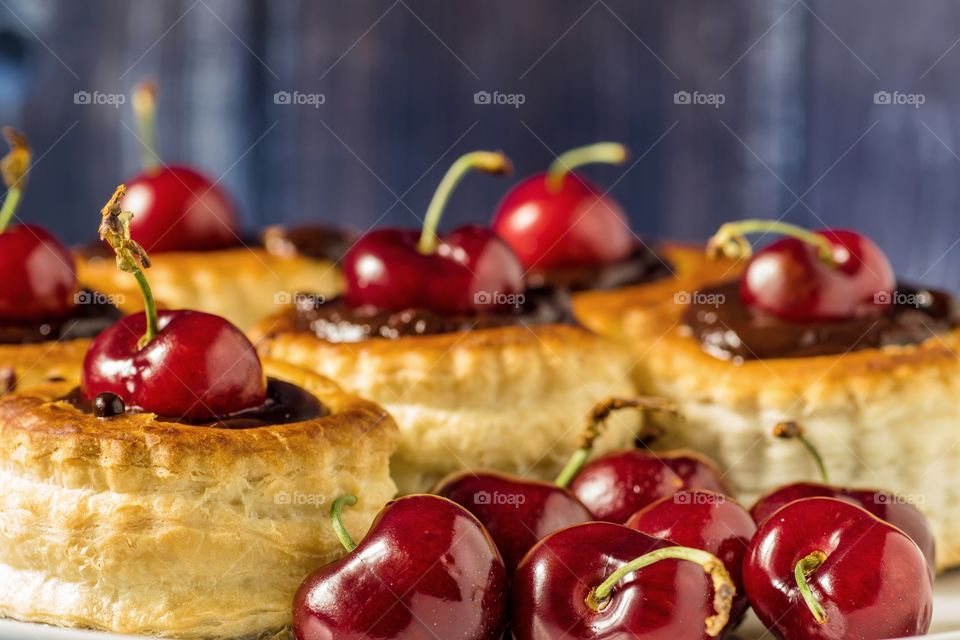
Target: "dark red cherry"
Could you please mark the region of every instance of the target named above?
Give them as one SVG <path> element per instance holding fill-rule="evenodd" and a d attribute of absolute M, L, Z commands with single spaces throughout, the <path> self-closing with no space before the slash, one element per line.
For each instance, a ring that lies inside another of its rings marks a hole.
<path fill-rule="evenodd" d="M 730 615 L 730 628 L 741 620 L 748 607 L 748 602 L 743 586 L 741 566 L 748 546 L 757 528 L 749 513 L 739 504 L 731 498 L 722 494 L 704 490 L 688 491 L 680 491 L 673 495 L 664 497 L 640 510 L 628 519 L 624 525 L 659 539 L 668 540 L 679 545 L 704 550 L 719 558 L 725 565 L 737 589 Z"/>
<path fill-rule="evenodd" d="M 10 226 L 0 234 L 0 270 L 3 274 L 0 284 L 0 320 L 19 320 L 40 319 L 64 316 L 73 309 L 78 286 L 73 257 L 69 250 L 47 231 L 40 227 L 28 224 Z"/>
<path fill-rule="evenodd" d="M 629 154 L 621 144 L 599 143 L 569 151 L 556 159 L 547 172 L 529 177 L 513 188 L 501 202 L 494 217 L 493 228 L 512 248 L 527 269 L 552 269 L 609 263 L 626 257 L 636 248 L 636 238 L 630 229 L 628 219 L 618 203 L 580 175 L 572 172 L 572 168 L 590 162 L 607 162 L 622 163 Z"/>
<path fill-rule="evenodd" d="M 851 638 L 898 638 L 925 634 L 929 628 L 932 612 L 932 578 L 921 550 L 904 532 L 850 503 L 830 498 L 807 498 L 790 503 L 775 513 L 762 524 L 750 545 L 743 566 L 743 579 L 751 605 L 761 621 L 776 637 L 794 640 L 845 640 Z"/>
<path fill-rule="evenodd" d="M 563 529 L 546 537 L 529 552 L 514 574 L 511 625 L 514 640 L 680 640 L 708 639 L 716 637 L 726 625 L 734 587 L 722 563 L 707 552 L 676 546 L 671 542 L 657 539 L 618 524 L 593 522 Z"/>
<path fill-rule="evenodd" d="M 425 495 L 413 495 L 390 502 L 381 512 L 362 541 L 344 558 L 317 570 L 306 579 L 295 595 L 293 606 L 293 633 L 300 640 L 500 640 L 506 626 L 508 591 L 506 571 L 496 547 L 477 519 L 459 505 L 440 497 Z M 349 549 L 353 541 L 346 540 Z"/>
<path fill-rule="evenodd" d="M 740 279 L 740 297 L 750 307 L 794 322 L 833 321 L 879 314 L 890 306 L 896 285 L 894 273 L 887 257 L 871 239 L 852 231 L 828 229 L 812 232 L 780 222 L 759 220 L 731 223 L 721 228 L 711 241 L 711 247 L 731 255 L 743 255 L 750 250 L 741 234 L 759 231 L 783 232 L 792 236 L 774 242 L 751 257 Z"/>
<path fill-rule="evenodd" d="M 410 308 L 423 308 L 447 315 L 495 312 L 517 305 L 524 288 L 522 267 L 510 248 L 491 230 L 474 225 L 464 226 L 442 237 L 437 236 L 435 231 L 449 194 L 467 171 L 476 169 L 491 173 L 509 172 L 509 160 L 501 153 L 479 151 L 465 155 L 456 161 L 442 181 L 429 207 L 422 232 L 394 229 L 381 229 L 366 234 L 345 255 L 342 265 L 346 281 L 345 302 L 354 307 L 369 305 L 380 309 L 397 311 Z"/>
<path fill-rule="evenodd" d="M 240 330 L 221 317 L 196 311 L 159 311 L 157 335 L 141 348 L 138 343 L 146 331 L 146 317 L 144 311 L 125 317 L 101 333 L 93 342 L 84 360 L 81 387 L 84 397 L 92 401 L 99 393 L 112 392 L 120 396 L 126 405 L 170 418 L 199 421 L 210 420 L 261 405 L 266 401 L 266 383 L 260 360 L 253 346 Z"/>
<path fill-rule="evenodd" d="M 476 516 L 489 532 L 503 557 L 509 576 L 530 548 L 546 535 L 567 526 L 592 521 L 591 514 L 570 491 L 550 483 L 527 480 L 504 474 L 483 471 L 454 473 L 439 484 L 434 492 L 459 504 Z"/>
<path fill-rule="evenodd" d="M 724 481 L 722 475 L 713 462 L 698 453 L 682 450 L 659 452 L 636 450 L 624 450 L 606 454 L 586 464 L 570 485 L 571 490 L 598 520 L 623 523 L 633 514 L 653 502 L 682 490 L 704 489 L 731 496 L 733 492 Z"/>

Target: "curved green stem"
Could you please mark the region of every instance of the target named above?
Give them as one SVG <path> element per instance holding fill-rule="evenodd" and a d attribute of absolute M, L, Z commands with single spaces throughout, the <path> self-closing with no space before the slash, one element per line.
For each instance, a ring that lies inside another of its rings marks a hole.
<path fill-rule="evenodd" d="M 567 488 L 586 463 L 597 439 L 602 433 L 607 420 L 612 413 L 627 408 L 635 408 L 645 412 L 658 411 L 671 414 L 678 418 L 682 419 L 673 404 L 661 398 L 640 396 L 631 398 L 607 397 L 596 404 L 591 410 L 587 417 L 587 422 L 580 439 L 580 444 L 555 480 L 555 485 L 561 488 Z"/>
<path fill-rule="evenodd" d="M 431 254 L 436 249 L 437 241 L 437 229 L 444 209 L 453 191 L 466 174 L 471 170 L 476 170 L 493 174 L 506 175 L 512 170 L 509 160 L 502 152 L 482 151 L 475 151 L 463 155 L 454 162 L 441 181 L 428 207 L 417 249 L 422 254 Z"/>
<path fill-rule="evenodd" d="M 551 163 L 546 173 L 547 188 L 554 193 L 561 188 L 565 176 L 576 167 L 593 163 L 621 164 L 629 158 L 629 151 L 623 144 L 611 142 L 601 142 L 572 149 L 561 154 Z"/>
<path fill-rule="evenodd" d="M 0 212 L 0 234 L 4 231 L 13 219 L 23 194 L 32 158 L 32 152 L 25 136 L 11 127 L 4 127 L 3 134 L 10 146 L 10 152 L 0 160 L 0 172 L 7 189 Z"/>
<path fill-rule="evenodd" d="M 342 545 L 348 553 L 353 551 L 357 546 L 342 522 L 341 512 L 344 506 L 355 506 L 357 503 L 357 498 L 352 495 L 344 495 L 337 499 L 333 504 L 331 508 L 331 519 L 334 532 Z"/>
<path fill-rule="evenodd" d="M 806 605 L 819 625 L 827 621 L 827 615 L 823 607 L 812 591 L 807 579 L 823 564 L 827 557 L 824 552 L 817 550 L 802 558 L 796 565 L 794 575 L 800 593 Z"/>
<path fill-rule="evenodd" d="M 22 195 L 22 190 L 18 187 L 10 187 L 4 197 L 2 208 L 0 208 L 0 233 L 2 233 L 9 225 L 19 205 Z"/>
<path fill-rule="evenodd" d="M 157 169 L 161 165 L 156 149 L 156 99 L 157 87 L 153 81 L 147 80 L 136 85 L 133 92 L 132 103 L 138 134 L 142 148 L 142 164 L 145 171 L 151 172 Z"/>
<path fill-rule="evenodd" d="M 152 293 L 152 290 L 144 273 L 139 266 L 134 265 L 132 272 L 137 282 L 143 296 L 146 321 L 146 328 L 145 333 L 138 342 L 138 347 L 142 349 L 146 345 L 155 338 L 158 332 L 158 312 L 156 303 Z"/>
<path fill-rule="evenodd" d="M 807 450 L 815 461 L 821 476 L 823 483 L 830 484 L 829 472 L 821 455 L 815 446 L 806 436 L 804 428 L 798 423 L 794 421 L 784 421 L 774 426 L 773 431 L 773 435 L 778 438 L 798 440 Z"/>
<path fill-rule="evenodd" d="M 819 234 L 789 223 L 776 220 L 754 219 L 749 219 L 723 224 L 707 243 L 708 254 L 715 255 L 721 254 L 731 258 L 748 258 L 752 253 L 751 247 L 745 236 L 752 233 L 777 233 L 795 238 L 816 248 L 822 261 L 829 265 L 836 265 L 833 253 L 833 246 L 827 238 Z"/>
<path fill-rule="evenodd" d="M 615 586 L 629 574 L 640 570 L 657 562 L 668 559 L 684 560 L 698 564 L 711 579 L 714 593 L 713 607 L 716 614 L 705 619 L 706 633 L 713 638 L 721 633 L 728 622 L 736 589 L 729 573 L 721 561 L 713 555 L 705 551 L 688 547 L 673 546 L 655 550 L 641 556 L 625 564 L 614 572 L 598 586 L 591 590 L 586 599 L 587 606 L 594 612 L 599 612 L 605 607 L 612 596 Z"/>

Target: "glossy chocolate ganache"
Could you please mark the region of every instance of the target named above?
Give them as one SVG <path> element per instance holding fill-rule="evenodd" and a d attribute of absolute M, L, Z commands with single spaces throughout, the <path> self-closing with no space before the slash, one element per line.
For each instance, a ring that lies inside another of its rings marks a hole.
<path fill-rule="evenodd" d="M 883 346 L 916 344 L 957 327 L 960 322 L 960 314 L 953 297 L 943 292 L 900 284 L 891 298 L 892 302 L 885 314 L 839 321 L 791 322 L 752 308 L 741 302 L 737 280 L 697 292 L 685 311 L 684 324 L 707 353 L 721 359 L 736 361 L 779 358 L 791 358 L 838 354 Z"/>
<path fill-rule="evenodd" d="M 122 313 L 112 304 L 107 296 L 87 290 L 82 290 L 76 294 L 76 305 L 67 316 L 26 320 L 0 320 L 0 344 L 24 344 L 85 338 L 92 338 L 122 317 Z"/>

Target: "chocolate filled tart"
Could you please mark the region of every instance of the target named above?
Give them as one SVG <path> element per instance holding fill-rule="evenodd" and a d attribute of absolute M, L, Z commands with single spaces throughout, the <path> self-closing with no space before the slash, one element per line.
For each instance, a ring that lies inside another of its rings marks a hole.
<path fill-rule="evenodd" d="M 69 315 L 62 317 L 37 320 L 0 320 L 0 344 L 27 344 L 40 343 L 55 340 L 68 340 L 94 337 L 122 316 L 121 312 L 113 305 L 108 302 L 106 297 L 88 290 L 82 290 L 77 297 L 84 303 L 76 305 Z"/>
<path fill-rule="evenodd" d="M 182 419 L 159 416 L 162 420 L 197 426 L 227 429 L 244 429 L 295 423 L 320 418 L 329 414 L 329 410 L 312 394 L 294 384 L 274 378 L 267 378 L 267 400 L 263 405 L 224 416 L 214 421 L 190 421 Z M 93 414 L 92 403 L 85 398 L 78 386 L 61 399 L 86 414 Z M 141 413 L 139 409 L 132 407 L 127 409 L 127 413 Z"/>
<path fill-rule="evenodd" d="M 592 265 L 544 270 L 533 269 L 528 275 L 528 286 L 535 288 L 545 287 L 572 291 L 603 290 L 651 282 L 672 275 L 671 267 L 663 257 L 644 245 L 640 245 L 627 257 L 614 262 Z"/>
<path fill-rule="evenodd" d="M 741 301 L 738 281 L 731 281 L 698 292 L 684 313 L 683 321 L 707 353 L 721 359 L 736 361 L 779 358 L 795 358 L 836 354 L 891 345 L 914 345 L 957 327 L 960 319 L 954 298 L 944 292 L 899 284 L 888 312 L 881 315 L 830 322 L 790 322 L 751 308 Z"/>

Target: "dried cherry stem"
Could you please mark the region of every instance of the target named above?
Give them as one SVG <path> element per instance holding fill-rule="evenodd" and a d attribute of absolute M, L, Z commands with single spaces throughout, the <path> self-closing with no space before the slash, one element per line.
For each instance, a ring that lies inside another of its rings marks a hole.
<path fill-rule="evenodd" d="M 353 551 L 357 546 L 349 533 L 346 529 L 342 521 L 341 513 L 344 506 L 355 506 L 357 503 L 357 497 L 352 495 L 344 495 L 337 499 L 333 504 L 331 508 L 331 516 L 332 526 L 335 534 L 342 545 L 348 553 Z"/>
<path fill-rule="evenodd" d="M 620 143 L 608 142 L 601 142 L 572 149 L 561 154 L 550 165 L 546 173 L 546 181 L 549 192 L 557 192 L 562 187 L 563 181 L 567 174 L 577 167 L 587 164 L 597 163 L 614 164 L 622 164 L 630 157 L 629 149 Z"/>
<path fill-rule="evenodd" d="M 683 546 L 672 546 L 655 550 L 641 556 L 623 565 L 599 585 L 590 591 L 585 603 L 593 612 L 599 612 L 607 605 L 617 584 L 629 574 L 640 570 L 661 560 L 674 559 L 692 562 L 700 566 L 711 579 L 714 593 L 713 606 L 715 614 L 706 618 L 705 627 L 707 635 L 715 637 L 721 633 L 728 622 L 736 589 L 730 575 L 720 559 L 705 551 Z"/>
<path fill-rule="evenodd" d="M 10 127 L 3 127 L 3 134 L 10 147 L 10 152 L 0 160 L 0 173 L 7 189 L 0 212 L 0 234 L 4 231 L 14 217 L 24 191 L 32 157 L 32 153 L 27 140 L 23 134 Z"/>
<path fill-rule="evenodd" d="M 823 625 L 827 619 L 827 615 L 823 607 L 811 589 L 807 579 L 823 564 L 827 557 L 823 551 L 816 550 L 801 559 L 796 565 L 794 574 L 797 585 L 804 602 L 818 623 Z"/>
<path fill-rule="evenodd" d="M 475 151 L 463 155 L 454 162 L 441 181 L 428 207 L 425 217 L 422 232 L 417 245 L 417 250 L 422 254 L 430 254 L 434 252 L 438 242 L 437 229 L 445 207 L 453 191 L 467 173 L 472 170 L 476 170 L 496 175 L 508 175 L 512 169 L 511 163 L 504 153 L 497 151 Z"/>
<path fill-rule="evenodd" d="M 827 238 L 819 234 L 792 224 L 776 220 L 750 219 L 723 224 L 707 242 L 707 253 L 712 257 L 724 256 L 732 259 L 747 258 L 752 255 L 752 248 L 745 236 L 752 233 L 777 233 L 795 238 L 816 248 L 820 258 L 826 265 L 835 266 L 833 246 Z"/>
<path fill-rule="evenodd" d="M 587 417 L 586 427 L 581 435 L 579 447 L 573 454 L 555 480 L 555 485 L 562 488 L 567 488 L 586 463 L 592 451 L 596 441 L 602 433 L 608 418 L 613 412 L 628 408 L 634 408 L 646 412 L 657 411 L 670 414 L 679 419 L 683 419 L 674 405 L 665 399 L 654 397 L 639 396 L 630 398 L 610 397 L 604 398 L 593 407 Z"/>
<path fill-rule="evenodd" d="M 133 90 L 132 103 L 138 134 L 142 147 L 142 164 L 145 171 L 152 172 L 159 168 L 161 164 L 156 149 L 156 106 L 157 84 L 152 80 L 146 80 L 137 84 Z"/>
<path fill-rule="evenodd" d="M 805 447 L 812 457 L 817 465 L 823 482 L 829 485 L 829 473 L 821 455 L 817 449 L 807 437 L 804 428 L 798 423 L 794 421 L 784 421 L 775 425 L 772 432 L 775 437 L 786 439 L 794 439 L 798 441 Z"/>
<path fill-rule="evenodd" d="M 130 238 L 130 221 L 134 215 L 130 212 L 123 211 L 120 204 L 126 192 L 126 186 L 121 184 L 116 189 L 111 198 L 101 210 L 101 222 L 98 230 L 100 239 L 107 242 L 116 253 L 116 263 L 119 270 L 130 273 L 134 276 L 143 295 L 146 320 L 146 332 L 140 339 L 138 345 L 141 349 L 158 334 L 158 318 L 157 307 L 149 284 L 142 270 L 150 267 L 149 257 L 143 247 Z"/>

